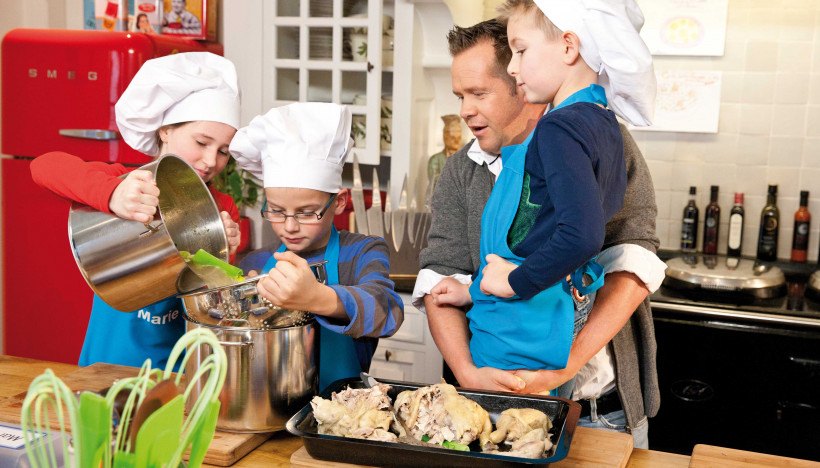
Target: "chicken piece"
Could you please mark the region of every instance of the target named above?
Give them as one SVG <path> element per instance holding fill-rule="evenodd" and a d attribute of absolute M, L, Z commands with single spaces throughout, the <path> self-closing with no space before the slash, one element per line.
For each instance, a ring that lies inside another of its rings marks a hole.
<path fill-rule="evenodd" d="M 318 424 L 318 433 L 323 434 L 377 440 L 396 441 L 395 435 L 388 432 L 393 419 L 389 398 L 387 394 L 391 386 L 380 384 L 368 389 L 356 389 L 348 388 L 340 392 L 332 394 L 330 401 L 317 396 L 311 402 L 314 417 Z"/>
<path fill-rule="evenodd" d="M 396 399 L 397 416 L 402 420 L 414 439 L 420 440 L 426 435 L 430 438 L 428 443 L 439 444 L 446 440 L 467 445 L 478 438 L 483 446 L 489 443 L 489 437 L 492 427 L 489 415 L 483 408 L 473 401 L 459 394 L 452 385 L 442 383 L 420 388 L 414 391 L 406 391 L 399 394 Z"/>
<path fill-rule="evenodd" d="M 496 444 L 503 442 L 507 444 L 512 444 L 534 429 L 542 429 L 546 434 L 552 426 L 551 422 L 546 414 L 538 410 L 529 408 L 514 408 L 503 411 L 496 422 L 496 430 L 490 434 L 490 440 Z"/>
<path fill-rule="evenodd" d="M 544 429 L 539 427 L 530 431 L 511 444 L 511 450 L 507 451 L 494 450 L 490 450 L 483 452 L 485 453 L 509 456 L 525 458 L 542 458 L 545 452 L 552 448 L 552 443 L 549 438 L 549 434 Z"/>

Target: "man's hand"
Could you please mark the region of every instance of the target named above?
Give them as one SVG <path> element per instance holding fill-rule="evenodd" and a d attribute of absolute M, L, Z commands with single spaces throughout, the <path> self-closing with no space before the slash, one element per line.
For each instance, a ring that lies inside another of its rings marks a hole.
<path fill-rule="evenodd" d="M 127 176 L 115 189 L 111 196 L 109 203 L 109 209 L 117 216 L 123 219 L 132 220 L 144 223 L 148 223 L 152 221 L 157 210 L 159 190 L 150 171 L 138 169 L 130 172 Z"/>
<path fill-rule="evenodd" d="M 516 265 L 494 254 L 489 254 L 486 258 L 487 264 L 482 271 L 483 277 L 480 286 L 480 290 L 485 294 L 491 295 L 502 298 L 510 298 L 516 294 L 510 285 L 508 279 L 510 273 L 518 267 Z"/>
<path fill-rule="evenodd" d="M 521 392 L 525 387 L 525 381 L 515 375 L 514 372 L 488 367 L 479 368 L 472 366 L 456 374 L 456 377 L 460 386 L 468 388 L 484 390 L 515 392 Z"/>
<path fill-rule="evenodd" d="M 318 282 L 312 272 L 306 260 L 292 252 L 277 252 L 273 254 L 277 261 L 276 267 L 257 283 L 257 289 L 260 294 L 277 306 L 288 309 L 309 311 L 322 315 L 332 315 L 337 309 L 337 297 L 335 292 L 330 288 Z"/>
<path fill-rule="evenodd" d="M 513 371 L 514 375 L 524 381 L 526 386 L 517 391 L 520 393 L 531 394 L 541 394 L 558 387 L 571 379 L 575 375 L 565 369 L 555 370 L 522 370 Z"/>
<path fill-rule="evenodd" d="M 463 307 L 472 303 L 469 291 L 469 285 L 463 284 L 457 280 L 451 277 L 445 277 L 431 289 L 430 294 L 433 300 L 436 305 L 448 305 L 458 307 Z"/>
<path fill-rule="evenodd" d="M 230 256 L 235 254 L 240 242 L 240 232 L 239 225 L 233 221 L 229 213 L 223 210 L 220 214 L 224 227 L 228 242 Z"/>

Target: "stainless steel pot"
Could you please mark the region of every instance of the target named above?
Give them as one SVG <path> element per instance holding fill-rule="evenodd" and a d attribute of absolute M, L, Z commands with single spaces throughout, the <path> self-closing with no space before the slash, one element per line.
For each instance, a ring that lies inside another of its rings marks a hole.
<path fill-rule="evenodd" d="M 316 337 L 318 325 L 313 318 L 299 326 L 267 330 L 206 325 L 186 321 L 186 331 L 198 327 L 207 327 L 216 334 L 225 350 L 228 359 L 227 374 L 223 389 L 219 397 L 221 404 L 217 425 L 220 430 L 235 432 L 269 432 L 284 429 L 286 421 L 309 401 L 316 392 L 318 383 L 317 352 L 318 341 Z M 185 371 L 187 377 L 193 375 L 211 351 L 201 346 L 186 362 Z M 196 385 L 188 402 L 195 401 L 201 389 Z"/>
<path fill-rule="evenodd" d="M 159 208 L 154 220 L 148 224 L 125 220 L 76 203 L 72 206 L 69 216 L 69 236 L 74 256 L 79 268 L 89 285 L 100 298 L 117 310 L 132 311 L 148 305 L 177 293 L 177 280 L 181 271 L 186 270 L 185 263 L 179 254 L 180 249 L 194 252 L 201 248 L 221 259 L 228 261 L 228 243 L 218 209 L 205 184 L 191 167 L 178 157 L 168 154 L 140 168 L 152 172 L 160 192 Z"/>

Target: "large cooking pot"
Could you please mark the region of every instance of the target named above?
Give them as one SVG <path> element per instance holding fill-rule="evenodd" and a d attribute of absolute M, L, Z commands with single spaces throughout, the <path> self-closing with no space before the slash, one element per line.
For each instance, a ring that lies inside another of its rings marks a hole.
<path fill-rule="evenodd" d="M 69 216 L 69 236 L 74 256 L 79 268 L 89 285 L 100 298 L 117 310 L 132 311 L 177 294 L 177 281 L 182 271 L 188 271 L 179 251 L 183 250 L 194 252 L 201 248 L 220 259 L 228 261 L 228 243 L 218 209 L 207 187 L 195 170 L 178 157 L 169 154 L 139 168 L 151 172 L 160 191 L 158 211 L 153 221 L 147 224 L 122 219 L 76 203 L 72 206 Z"/>
<path fill-rule="evenodd" d="M 239 432 L 269 432 L 284 429 L 286 421 L 316 394 L 318 383 L 318 325 L 312 315 L 302 311 L 285 309 L 275 306 L 258 294 L 257 283 L 263 276 L 258 276 L 233 285 L 200 290 L 180 295 L 187 330 L 198 327 L 207 327 L 215 333 L 225 349 L 228 360 L 226 380 L 219 398 L 222 403 L 216 426 L 221 430 Z M 185 363 L 185 376 L 193 376 L 211 351 L 201 349 Z M 326 282 L 325 262 L 310 264 L 315 277 L 322 283 Z M 194 397 L 199 394 L 200 388 L 195 386 Z"/>
<path fill-rule="evenodd" d="M 235 432 L 270 432 L 284 429 L 288 419 L 310 400 L 315 393 L 318 385 L 317 352 L 318 341 L 316 337 L 318 326 L 314 318 L 310 318 L 307 323 L 291 327 L 264 330 L 199 324 L 186 320 L 186 330 L 201 327 L 209 328 L 216 334 L 226 353 L 228 362 L 226 379 L 219 397 L 221 404 L 217 424 L 219 430 Z M 206 347 L 200 347 L 186 362 L 185 373 L 188 378 L 194 375 L 201 364 L 212 352 Z M 201 390 L 200 385 L 196 385 L 188 402 L 196 401 Z"/>

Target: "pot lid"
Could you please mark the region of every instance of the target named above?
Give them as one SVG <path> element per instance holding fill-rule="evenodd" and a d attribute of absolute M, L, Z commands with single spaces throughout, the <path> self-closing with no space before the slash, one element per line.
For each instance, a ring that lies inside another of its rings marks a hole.
<path fill-rule="evenodd" d="M 708 289 L 728 291 L 745 291 L 778 288 L 784 287 L 786 280 L 782 270 L 776 266 L 747 259 L 717 256 L 703 256 L 694 254 L 681 257 L 676 257 L 667 261 L 666 276 L 689 285 Z"/>

